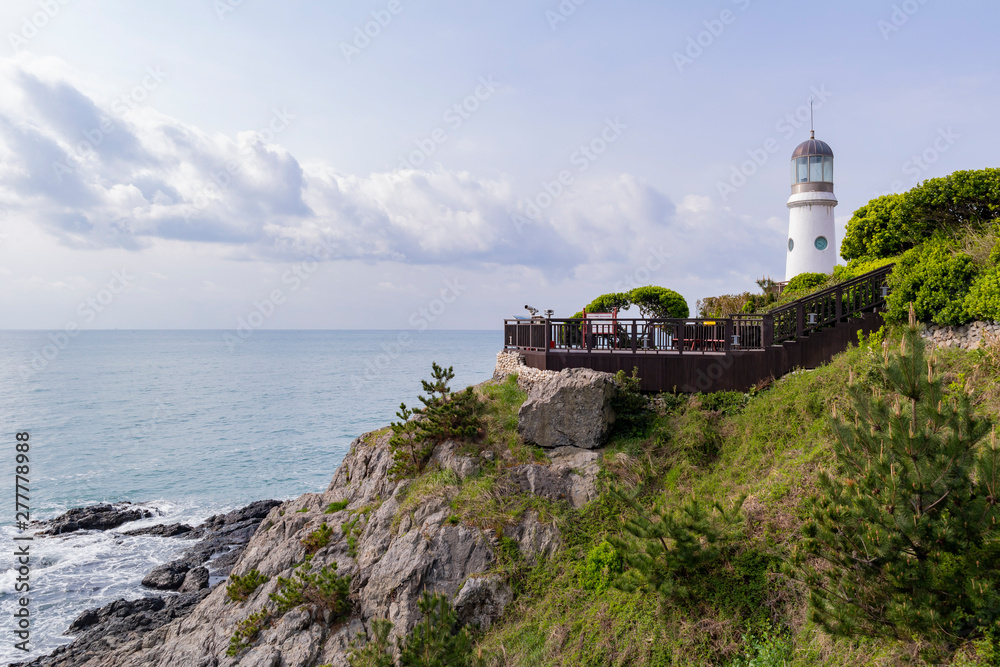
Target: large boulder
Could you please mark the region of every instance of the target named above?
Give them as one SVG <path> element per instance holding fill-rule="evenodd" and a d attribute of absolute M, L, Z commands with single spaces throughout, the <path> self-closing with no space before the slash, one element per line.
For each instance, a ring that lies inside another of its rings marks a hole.
<path fill-rule="evenodd" d="M 564 370 L 535 384 L 520 409 L 518 429 L 525 440 L 546 448 L 553 448 L 566 446 L 590 449 L 600 447 L 606 441 L 615 418 L 611 401 L 617 389 L 612 374 L 580 368 Z"/>

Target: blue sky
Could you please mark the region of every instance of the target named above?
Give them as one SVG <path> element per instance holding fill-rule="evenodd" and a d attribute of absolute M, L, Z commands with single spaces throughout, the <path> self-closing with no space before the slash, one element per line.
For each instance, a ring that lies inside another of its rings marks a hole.
<path fill-rule="evenodd" d="M 238 328 L 493 328 L 528 303 L 567 316 L 598 294 L 641 284 L 660 284 L 680 291 L 689 300 L 751 288 L 760 275 L 783 277 L 789 155 L 809 133 L 802 114 L 810 98 L 815 101 L 817 135 L 835 148 L 839 222 L 871 197 L 960 169 L 996 166 L 995 116 L 1000 105 L 1000 50 L 993 45 L 1000 9 L 993 2 L 923 0 L 816 3 L 724 0 L 702 3 L 585 0 L 278 2 L 259 0 L 177 0 L 163 4 L 87 0 L 6 0 L 0 11 L 0 301 L 3 328 Z"/>

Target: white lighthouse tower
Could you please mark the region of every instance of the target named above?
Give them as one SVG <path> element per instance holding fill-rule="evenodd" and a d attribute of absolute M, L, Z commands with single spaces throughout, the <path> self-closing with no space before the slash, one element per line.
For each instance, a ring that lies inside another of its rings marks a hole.
<path fill-rule="evenodd" d="M 804 272 L 831 273 L 836 262 L 834 233 L 835 229 L 834 208 L 838 203 L 833 190 L 833 151 L 827 143 L 815 139 L 815 132 L 811 130 L 811 137 L 796 148 L 792 156 L 791 165 L 792 178 L 791 195 L 787 203 L 790 213 L 786 266 L 786 281 Z"/>

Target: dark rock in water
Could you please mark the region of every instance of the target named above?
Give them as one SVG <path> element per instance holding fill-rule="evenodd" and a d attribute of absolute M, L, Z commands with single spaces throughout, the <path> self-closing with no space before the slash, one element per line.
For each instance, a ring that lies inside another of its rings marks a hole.
<path fill-rule="evenodd" d="M 142 582 L 144 586 L 167 590 L 176 590 L 184 584 L 185 577 L 189 571 L 200 569 L 214 556 L 223 555 L 217 560 L 208 564 L 212 574 L 219 576 L 227 575 L 247 544 L 271 509 L 282 504 L 274 499 L 255 502 L 243 508 L 211 517 L 197 527 L 183 534 L 182 539 L 202 538 L 183 553 L 180 558 L 154 569 Z"/>
<path fill-rule="evenodd" d="M 153 511 L 137 507 L 127 502 L 111 504 L 105 503 L 87 507 L 72 509 L 60 516 L 49 521 L 37 522 L 41 527 L 48 527 L 38 535 L 58 535 L 83 530 L 106 530 L 117 527 L 125 523 L 155 516 Z"/>
<path fill-rule="evenodd" d="M 189 565 L 181 561 L 174 561 L 170 563 L 156 567 L 144 577 L 141 583 L 146 587 L 162 590 L 176 590 L 180 588 L 184 581 L 187 573 L 191 568 Z"/>
<path fill-rule="evenodd" d="M 136 649 L 156 636 L 154 632 L 174 619 L 184 617 L 209 594 L 209 566 L 215 575 L 227 575 L 268 512 L 282 503 L 275 500 L 262 500 L 231 512 L 211 517 L 194 529 L 181 523 L 129 531 L 124 535 L 157 535 L 165 537 L 179 536 L 183 539 L 201 538 L 177 560 L 155 568 L 141 581 L 144 586 L 166 590 L 180 590 L 179 594 L 166 597 L 149 597 L 133 601 L 118 600 L 98 609 L 87 610 L 72 623 L 65 634 L 77 636 L 73 643 L 56 649 L 52 654 L 26 663 L 19 663 L 19 667 L 76 667 L 86 664 L 102 664 L 101 657 L 132 642 L 136 642 Z M 222 553 L 221 557 L 204 566 L 214 555 Z M 92 508 L 83 508 L 66 513 L 81 512 Z"/>
<path fill-rule="evenodd" d="M 228 576 L 244 551 L 242 547 L 235 547 L 232 550 L 217 557 L 211 561 L 212 571 L 212 575 L 224 577 Z"/>
<path fill-rule="evenodd" d="M 205 590 L 168 597 L 152 597 L 129 601 L 121 599 L 99 608 L 85 611 L 70 625 L 66 635 L 78 635 L 72 644 L 60 647 L 51 654 L 26 663 L 16 663 L 16 667 L 70 667 L 83 664 L 105 654 L 109 651 L 128 642 L 140 639 L 177 618 L 185 616 L 208 595 L 209 590 Z"/>
<path fill-rule="evenodd" d="M 272 509 L 282 503 L 276 500 L 259 500 L 244 507 L 225 514 L 215 515 L 207 519 L 195 529 L 190 537 L 195 538 L 214 533 L 229 533 L 240 529 L 245 526 L 246 522 L 256 520 L 259 524 Z"/>
<path fill-rule="evenodd" d="M 209 587 L 209 570 L 205 567 L 198 567 L 188 571 L 178 592 L 184 593 L 198 591 Z"/>
<path fill-rule="evenodd" d="M 173 523 L 175 524 L 162 524 L 145 528 L 131 530 L 121 533 L 127 536 L 140 536 L 144 535 L 164 537 L 172 537 L 191 532 L 193 529 L 190 525 Z"/>

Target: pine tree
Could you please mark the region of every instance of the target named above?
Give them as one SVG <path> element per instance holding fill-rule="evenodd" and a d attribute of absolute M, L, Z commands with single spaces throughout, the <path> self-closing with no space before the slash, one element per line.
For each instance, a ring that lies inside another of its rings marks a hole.
<path fill-rule="evenodd" d="M 452 393 L 448 384 L 454 377 L 453 367 L 444 368 L 432 362 L 432 381 L 421 380 L 426 396 L 417 397 L 425 407 L 410 409 L 403 403 L 396 415 L 401 421 L 390 424 L 393 434 L 389 442 L 394 454 L 394 463 L 388 472 L 396 479 L 415 476 L 422 471 L 437 444 L 449 438 L 467 439 L 476 437 L 481 433 L 482 423 L 479 413 L 480 401 L 471 387 L 457 393 Z"/>
<path fill-rule="evenodd" d="M 392 646 L 389 640 L 389 634 L 394 624 L 386 619 L 373 619 L 371 623 L 372 637 L 362 645 L 354 645 L 347 658 L 350 667 L 395 667 L 396 663 L 392 651 Z M 359 642 L 365 638 L 364 633 L 358 633 Z"/>
<path fill-rule="evenodd" d="M 624 527 L 628 535 L 627 539 L 609 535 L 608 540 L 624 558 L 629 568 L 613 585 L 628 592 L 644 587 L 659 593 L 662 604 L 687 601 L 695 592 L 690 586 L 693 578 L 705 573 L 707 568 L 719 560 L 735 538 L 734 525 L 739 521 L 743 498 L 738 499 L 732 510 L 726 511 L 717 501 L 708 510 L 696 499 L 689 500 L 679 511 L 671 511 L 660 503 L 649 513 L 625 494 L 613 489 L 614 494 L 636 511 L 636 517 L 627 521 Z"/>
<path fill-rule="evenodd" d="M 473 654 L 472 640 L 465 628 L 458 629 L 457 615 L 445 595 L 425 592 L 417 604 L 424 617 L 414 628 L 404 644 L 400 645 L 399 667 L 471 667 L 477 663 Z"/>
<path fill-rule="evenodd" d="M 397 638 L 398 662 L 394 658 L 388 636 L 394 624 L 385 619 L 375 619 L 372 623 L 372 635 L 365 645 L 355 644 L 347 657 L 351 667 L 412 667 L 485 667 L 486 661 L 480 652 L 473 649 L 473 642 L 466 628 L 459 626 L 457 615 L 446 596 L 425 591 L 418 602 L 418 607 L 423 617 L 405 638 Z M 359 642 L 365 639 L 364 634 L 358 634 Z"/>
<path fill-rule="evenodd" d="M 879 386 L 872 388 L 853 382 L 849 389 L 851 405 L 844 420 L 834 416 L 836 471 L 820 476 L 820 493 L 813 501 L 810 520 L 804 527 L 805 538 L 794 553 L 795 574 L 809 585 L 813 619 L 832 633 L 849 636 L 861 634 L 902 639 L 918 638 L 945 649 L 982 632 L 1000 619 L 1000 568 L 997 524 L 1000 483 L 1000 452 L 994 439 L 984 444 L 991 427 L 988 421 L 973 415 L 969 395 L 963 390 L 947 391 L 926 352 L 911 310 L 911 320 L 898 353 L 890 354 L 886 345 Z"/>

